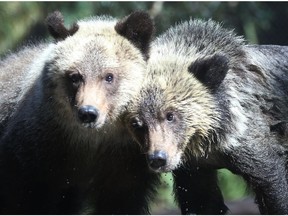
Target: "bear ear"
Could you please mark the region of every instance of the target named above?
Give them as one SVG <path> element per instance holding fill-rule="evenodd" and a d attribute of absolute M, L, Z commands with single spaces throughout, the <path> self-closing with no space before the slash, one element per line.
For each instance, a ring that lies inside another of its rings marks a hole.
<path fill-rule="evenodd" d="M 229 61 L 228 58 L 223 55 L 219 54 L 215 54 L 215 55 L 211 57 L 198 59 L 193 63 L 189 66 L 188 71 L 193 74 L 196 78 L 206 86 L 213 91 L 217 89 L 220 85 L 224 79 L 227 73 L 229 68 L 228 65 Z"/>
<path fill-rule="evenodd" d="M 149 57 L 149 53 L 150 43 L 153 35 L 155 31 L 154 23 L 148 13 L 141 11 L 136 11 L 125 17 L 116 24 L 115 29 L 117 33 L 126 38 L 134 44 L 142 53 L 146 61 Z"/>
<path fill-rule="evenodd" d="M 79 27 L 75 22 L 70 29 L 67 29 L 64 25 L 64 20 L 63 16 L 60 11 L 55 11 L 47 16 L 46 21 L 46 22 L 49 32 L 53 37 L 56 41 L 58 41 L 63 40 L 69 36 L 72 36 L 79 28 Z"/>

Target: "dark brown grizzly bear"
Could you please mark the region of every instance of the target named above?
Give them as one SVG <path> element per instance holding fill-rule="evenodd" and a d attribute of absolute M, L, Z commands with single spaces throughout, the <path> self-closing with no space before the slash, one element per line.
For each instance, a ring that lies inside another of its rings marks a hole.
<path fill-rule="evenodd" d="M 287 168 L 288 154 L 288 145 L 286 127 L 288 119 L 288 48 L 283 46 L 269 45 L 247 45 L 231 31 L 225 29 L 213 21 L 190 20 L 170 28 L 167 32 L 157 38 L 152 47 L 150 58 L 148 62 L 148 73 L 139 95 L 130 105 L 126 115 L 128 127 L 131 133 L 146 153 L 149 166 L 154 172 L 173 172 L 175 183 L 174 188 L 177 199 L 183 214 L 223 214 L 228 211 L 217 183 L 216 169 L 221 168 L 226 168 L 244 177 L 254 190 L 259 207 L 262 214 L 288 214 L 288 172 Z"/>
<path fill-rule="evenodd" d="M 151 38 L 154 31 L 154 24 L 146 12 L 137 11 L 120 20 L 105 16 L 95 17 L 77 22 L 68 30 L 64 25 L 64 21 L 60 12 L 55 12 L 48 16 L 47 22 L 50 33 L 57 40 L 53 43 L 41 44 L 35 47 L 28 47 L 16 54 L 9 55 L 0 62 L 0 121 L 1 126 L 0 149 L 0 214 L 78 214 L 82 213 L 101 214 L 144 214 L 148 212 L 148 196 L 154 192 L 154 186 L 158 181 L 158 175 L 150 173 L 144 156 L 137 145 L 127 145 L 131 140 L 119 125 L 119 117 L 127 104 L 139 91 L 145 74 Z M 138 193 L 147 195 L 138 197 Z"/>

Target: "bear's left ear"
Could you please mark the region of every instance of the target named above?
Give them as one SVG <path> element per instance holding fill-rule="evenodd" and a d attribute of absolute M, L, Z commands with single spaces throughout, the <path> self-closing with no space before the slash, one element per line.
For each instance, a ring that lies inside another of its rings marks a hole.
<path fill-rule="evenodd" d="M 153 35 L 155 31 L 154 23 L 148 13 L 141 11 L 136 11 L 125 17 L 116 24 L 115 29 L 117 33 L 126 38 L 134 44 L 142 53 L 146 61 L 149 57 L 149 53 L 150 43 Z"/>
<path fill-rule="evenodd" d="M 56 41 L 64 40 L 65 39 L 69 36 L 72 36 L 79 28 L 79 27 L 75 22 L 70 29 L 67 29 L 64 24 L 64 18 L 60 11 L 55 11 L 47 16 L 46 21 L 46 22 L 49 32 L 53 37 Z"/>
<path fill-rule="evenodd" d="M 196 78 L 212 91 L 216 90 L 220 85 L 224 79 L 227 73 L 229 68 L 228 65 L 229 61 L 228 58 L 223 55 L 219 54 L 216 54 L 211 57 L 198 59 L 189 66 L 188 71 L 193 74 Z"/>

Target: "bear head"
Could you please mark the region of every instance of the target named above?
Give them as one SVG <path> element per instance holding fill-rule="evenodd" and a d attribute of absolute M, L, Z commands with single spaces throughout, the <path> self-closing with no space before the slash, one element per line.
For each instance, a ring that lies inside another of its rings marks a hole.
<path fill-rule="evenodd" d="M 77 119 L 77 122 L 88 128 L 100 128 L 106 123 L 115 120 L 124 107 L 134 96 L 139 90 L 146 71 L 146 61 L 149 56 L 149 50 L 150 42 L 154 32 L 154 25 L 152 20 L 146 12 L 137 11 L 124 18 L 119 20 L 106 16 L 101 16 L 79 21 L 73 24 L 71 28 L 66 28 L 64 24 L 64 19 L 60 12 L 56 11 L 48 16 L 46 20 L 50 34 L 54 37 L 55 41 L 50 47 L 50 52 L 46 60 L 45 67 L 43 71 L 43 80 L 45 92 L 50 96 L 51 103 L 56 104 L 62 114 Z"/>
<path fill-rule="evenodd" d="M 164 172 L 173 170 L 181 164 L 183 157 L 187 151 L 194 156 L 198 156 L 204 154 L 209 147 L 213 134 L 219 125 L 218 123 L 220 114 L 217 109 L 217 102 L 214 95 L 224 79 L 228 70 L 228 59 L 223 55 L 219 54 L 215 54 L 211 56 L 199 58 L 191 63 L 190 59 L 162 57 L 163 59 L 157 58 L 155 61 L 151 60 L 148 66 L 149 71 L 147 80 L 135 101 L 129 104 L 126 116 L 126 123 L 130 132 L 136 141 L 140 144 L 147 156 L 148 163 L 151 169 L 157 172 Z"/>

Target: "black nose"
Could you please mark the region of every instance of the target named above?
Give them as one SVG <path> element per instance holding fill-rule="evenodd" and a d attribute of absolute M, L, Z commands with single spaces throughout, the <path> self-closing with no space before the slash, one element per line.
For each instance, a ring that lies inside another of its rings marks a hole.
<path fill-rule="evenodd" d="M 166 165 L 167 161 L 167 156 L 166 152 L 162 151 L 156 151 L 152 154 L 149 154 L 148 156 L 148 160 L 149 164 L 152 169 L 158 169 Z"/>
<path fill-rule="evenodd" d="M 81 122 L 82 121 L 84 123 L 91 123 L 95 121 L 96 121 L 96 118 L 97 120 L 99 113 L 98 115 L 98 111 L 94 106 L 88 105 L 84 105 L 86 106 L 81 106 L 78 111 L 78 116 Z"/>

